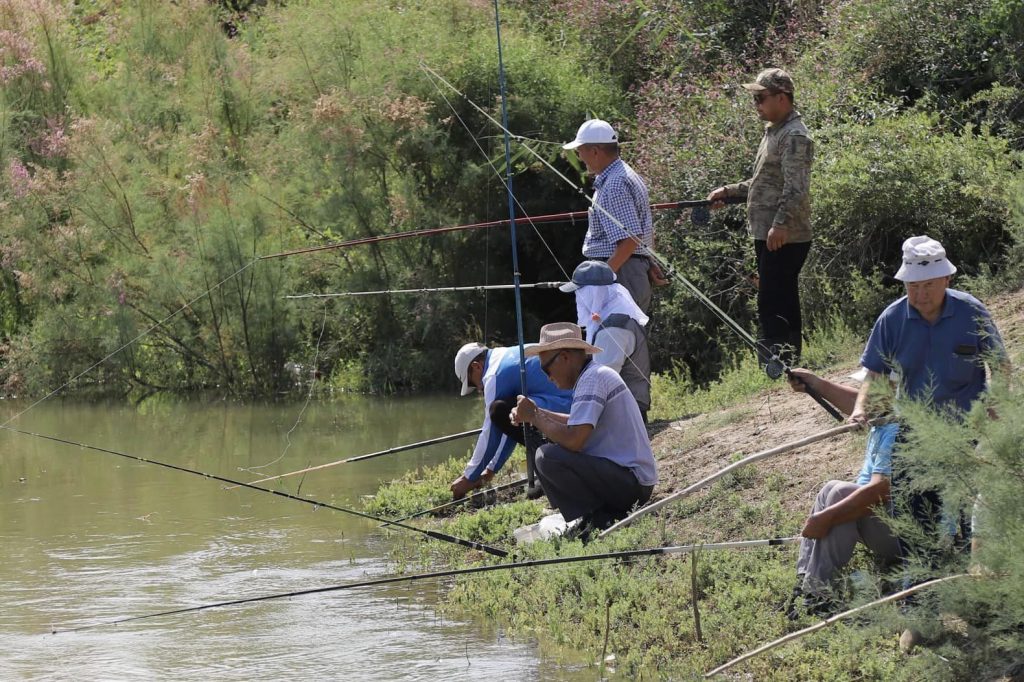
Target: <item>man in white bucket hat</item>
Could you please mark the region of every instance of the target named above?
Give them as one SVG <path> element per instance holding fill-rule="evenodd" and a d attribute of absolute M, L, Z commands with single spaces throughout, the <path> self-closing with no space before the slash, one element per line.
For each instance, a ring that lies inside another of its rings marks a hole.
<path fill-rule="evenodd" d="M 657 470 L 646 429 L 637 403 L 620 377 L 612 368 L 592 362 L 592 356 L 602 350 L 583 340 L 581 327 L 572 323 L 552 323 L 541 328 L 539 344 L 527 348 L 526 353 L 540 357 L 542 369 L 559 388 L 574 390 L 569 414 L 542 409 L 530 397 L 520 396 L 511 416 L 514 423 L 528 423 L 537 428 L 550 442 L 538 448 L 535 461 L 537 474 L 552 507 L 558 509 L 567 522 L 580 519 L 577 534 L 586 540 L 590 532 L 608 527 L 616 520 L 625 517 L 633 507 L 648 500 L 657 481 Z"/>
<path fill-rule="evenodd" d="M 795 368 L 790 384 L 799 392 L 805 383 L 850 416 L 850 420 L 863 423 L 878 416 L 871 383 L 884 374 L 895 380 L 897 395 L 907 399 L 929 401 L 936 408 L 961 416 L 986 390 L 985 357 L 1006 357 L 1001 338 L 985 306 L 971 295 L 949 288 L 950 278 L 957 271 L 939 242 L 927 236 L 915 236 L 904 241 L 901 266 L 895 276 L 905 284 L 906 295 L 887 307 L 877 319 L 860 361 L 864 372 L 859 390 Z M 877 515 L 893 515 L 892 490 L 907 484 L 908 479 L 900 464 L 901 425 L 891 414 L 889 423 L 871 426 L 863 466 L 856 482 L 830 481 L 820 490 L 802 532 L 804 537 L 797 566 L 798 585 L 794 596 L 804 596 L 805 606 L 818 610 L 830 608 L 829 586 L 838 570 L 849 562 L 858 541 L 866 545 L 881 565 L 892 564 L 909 548 L 891 533 L 888 525 Z M 910 512 L 927 527 L 939 527 L 953 535 L 964 530 L 954 518 L 951 523 L 938 523 L 933 510 L 941 508 L 941 501 L 933 490 L 910 495 Z"/>
<path fill-rule="evenodd" d="M 581 125 L 574 140 L 564 145 L 563 149 L 575 152 L 593 179 L 593 204 L 588 213 L 588 229 L 583 242 L 582 253 L 586 259 L 606 261 L 616 275 L 620 284 L 625 287 L 644 314 L 649 310 L 652 296 L 652 284 L 665 284 L 661 271 L 649 258 L 654 242 L 653 219 L 649 203 L 648 190 L 644 180 L 619 157 L 619 136 L 608 122 L 592 118 Z"/>

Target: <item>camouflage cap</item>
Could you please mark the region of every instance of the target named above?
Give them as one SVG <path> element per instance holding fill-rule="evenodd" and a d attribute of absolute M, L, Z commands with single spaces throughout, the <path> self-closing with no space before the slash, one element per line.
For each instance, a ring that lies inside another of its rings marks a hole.
<path fill-rule="evenodd" d="M 790 93 L 794 93 L 794 86 L 792 78 L 787 72 L 782 69 L 776 68 L 770 68 L 759 73 L 754 82 L 743 84 L 742 87 L 748 90 L 757 92 L 767 90 Z"/>

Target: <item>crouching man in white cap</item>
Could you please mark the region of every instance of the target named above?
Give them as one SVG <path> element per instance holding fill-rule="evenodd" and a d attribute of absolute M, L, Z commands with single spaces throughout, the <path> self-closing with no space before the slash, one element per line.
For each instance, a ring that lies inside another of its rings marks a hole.
<path fill-rule="evenodd" d="M 453 481 L 450 487 L 454 499 L 459 499 L 491 478 L 505 463 L 517 443 L 524 444 L 523 428 L 511 425 L 510 414 L 521 388 L 518 346 L 487 349 L 482 343 L 469 343 L 462 346 L 455 357 L 455 372 L 462 385 L 461 396 L 477 392 L 482 393 L 484 398 L 484 418 L 481 431 L 471 458 L 460 477 Z M 537 358 L 527 358 L 525 365 L 527 391 L 537 404 L 556 411 L 568 410 L 571 403 L 571 391 L 558 389 L 545 375 Z"/>
<path fill-rule="evenodd" d="M 638 405 L 645 423 L 651 402 L 650 377 L 650 358 L 645 326 L 649 320 L 622 285 L 616 283 L 616 275 L 606 263 L 599 261 L 584 261 L 573 271 L 572 280 L 559 288 L 564 292 L 575 292 L 578 318 L 578 323 L 585 331 L 585 339 L 603 350 L 593 358 L 596 363 L 609 366 L 619 373 Z"/>
<path fill-rule="evenodd" d="M 940 243 L 924 235 L 907 239 L 903 245 L 903 263 L 895 277 L 905 283 L 906 295 L 885 308 L 875 323 L 860 362 L 867 372 L 859 391 L 796 368 L 790 385 L 799 392 L 804 382 L 849 415 L 849 421 L 864 423 L 878 415 L 872 383 L 885 374 L 895 381 L 896 397 L 929 402 L 936 409 L 961 417 L 987 389 L 984 359 L 997 356 L 1004 367 L 1006 357 L 1001 338 L 985 306 L 971 295 L 949 288 L 950 278 L 956 271 Z M 802 531 L 803 539 L 797 565 L 798 583 L 795 596 L 803 596 L 804 605 L 818 612 L 829 610 L 833 605 L 829 586 L 837 571 L 849 563 L 858 540 L 869 547 L 880 565 L 892 564 L 909 549 L 880 517 L 894 514 L 891 492 L 910 483 L 899 458 L 903 426 L 894 418 L 888 423 L 871 427 L 863 467 L 856 482 L 830 481 L 820 490 Z M 942 506 L 936 491 L 913 492 L 909 500 L 910 513 L 926 528 L 953 535 L 964 530 L 956 519 L 936 518 Z"/>
<path fill-rule="evenodd" d="M 511 417 L 513 422 L 533 424 L 550 442 L 538 448 L 536 456 L 537 474 L 552 507 L 558 509 L 566 521 L 580 520 L 579 533 L 584 539 L 593 531 L 608 527 L 616 520 L 624 518 L 634 506 L 643 504 L 649 499 L 657 480 L 657 470 L 646 429 L 636 402 L 623 381 L 612 368 L 593 362 L 591 356 L 602 351 L 583 340 L 580 327 L 571 323 L 553 323 L 541 328 L 539 343 L 527 349 L 527 354 L 539 356 L 542 369 L 559 388 L 574 390 L 571 408 L 567 414 L 541 408 L 529 397 L 519 396 Z"/>

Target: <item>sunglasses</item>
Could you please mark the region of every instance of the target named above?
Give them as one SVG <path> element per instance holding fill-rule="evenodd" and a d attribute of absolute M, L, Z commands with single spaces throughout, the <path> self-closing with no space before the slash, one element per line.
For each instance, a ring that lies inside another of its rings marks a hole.
<path fill-rule="evenodd" d="M 555 361 L 562 353 L 562 351 L 559 351 L 546 362 L 541 365 L 542 370 L 546 376 L 550 376 L 550 367 Z"/>
<path fill-rule="evenodd" d="M 761 92 L 753 95 L 753 99 L 756 104 L 762 104 L 766 98 L 780 94 L 780 92 Z"/>

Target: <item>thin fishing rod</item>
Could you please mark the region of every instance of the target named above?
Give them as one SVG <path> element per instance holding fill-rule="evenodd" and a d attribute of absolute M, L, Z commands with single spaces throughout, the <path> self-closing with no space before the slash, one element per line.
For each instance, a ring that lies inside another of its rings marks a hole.
<path fill-rule="evenodd" d="M 508 570 L 612 559 L 623 559 L 645 556 L 664 556 L 710 550 L 726 550 L 789 545 L 798 542 L 802 538 L 796 536 L 781 538 L 673 546 L 534 560 L 481 566 L 375 579 L 343 584 L 233 600 L 177 609 L 108 621 L 62 630 L 52 629 L 51 634 L 76 632 L 153 618 L 197 612 L 212 609 L 293 597 L 432 579 Z"/>
<path fill-rule="evenodd" d="M 835 615 L 806 628 L 789 634 L 759 647 L 732 660 L 706 673 L 703 677 L 708 678 L 713 677 L 740 663 L 750 659 L 788 642 L 829 626 L 867 609 L 887 603 L 899 600 L 918 592 L 946 582 L 966 577 L 973 577 L 968 573 L 947 576 L 927 581 L 907 589 L 881 598 Z"/>
<path fill-rule="evenodd" d="M 638 245 L 646 249 L 651 259 L 661 267 L 670 276 L 678 281 L 722 322 L 731 329 L 761 357 L 771 358 L 771 363 L 776 363 L 784 370 L 790 368 L 761 341 L 753 337 L 744 327 L 734 320 L 688 279 L 671 266 L 670 262 L 651 247 L 648 247 L 619 220 L 602 206 L 545 158 L 529 146 L 521 136 L 515 136 L 527 151 L 587 200 L 595 210 L 599 211 L 616 225 Z M 507 138 L 513 137 L 507 126 L 507 119 L 500 123 L 442 76 L 421 61 L 420 68 L 444 84 L 505 133 Z M 816 392 L 805 384 L 808 393 L 827 410 L 826 404 L 820 396 L 815 397 Z M 838 416 L 829 409 L 830 415 Z"/>
<path fill-rule="evenodd" d="M 3 430 L 113 455 L 213 480 L 266 493 L 311 505 L 318 508 L 324 508 L 383 523 L 389 520 L 363 512 L 287 493 L 282 491 L 264 488 L 222 476 L 117 451 L 57 437 L 18 429 L 8 426 L 2 426 Z M 392 521 L 391 525 L 428 536 L 443 541 L 482 551 L 500 557 L 508 556 L 506 551 L 476 542 L 433 531 L 423 529 Z"/>
<path fill-rule="evenodd" d="M 432 439 L 395 447 L 358 456 L 351 457 L 282 474 L 259 479 L 249 482 L 250 485 L 276 480 L 292 476 L 333 467 L 346 463 L 355 462 L 433 445 L 469 437 L 481 433 L 483 429 L 475 429 Z M 238 486 L 233 486 L 225 489 L 229 490 Z"/>
<path fill-rule="evenodd" d="M 408 515 L 395 520 L 395 522 L 401 522 L 461 505 L 483 497 L 507 490 L 523 486 L 528 482 L 527 477 L 519 480 L 489 488 L 459 499 L 447 502 L 437 506 Z M 386 526 L 393 522 L 382 524 L 382 527 Z"/>
<path fill-rule="evenodd" d="M 802 439 L 777 446 L 748 456 L 732 464 L 671 495 L 638 510 L 601 532 L 599 537 L 603 538 L 619 529 L 629 525 L 641 518 L 706 487 L 715 481 L 739 469 L 764 459 L 786 453 L 813 443 L 862 428 L 861 423 L 851 423 L 824 431 Z"/>
<path fill-rule="evenodd" d="M 515 199 L 513 187 L 510 134 L 508 130 L 508 112 L 505 69 L 504 68 L 500 23 L 499 2 L 494 0 L 494 10 L 499 76 L 499 82 L 505 162 L 507 198 L 513 272 L 514 300 L 519 356 L 520 395 L 527 395 L 526 363 L 520 279 L 515 210 Z M 527 475 L 529 488 L 534 488 L 535 468 L 529 453 L 527 453 Z M 528 441 L 527 424 L 522 425 L 524 442 Z"/>
<path fill-rule="evenodd" d="M 366 237 L 285 251 L 260 256 L 256 260 L 267 260 L 315 252 L 346 248 L 363 245 L 408 238 L 430 236 L 453 232 L 519 225 L 556 222 L 573 222 L 587 218 L 588 210 L 512 218 L 511 224 L 509 219 L 504 219 L 452 226 L 446 226 L 391 233 L 372 237 Z M 690 201 L 664 202 L 649 205 L 652 210 L 690 209 L 709 206 L 712 202 L 705 200 L 694 200 Z M 725 199 L 725 203 L 740 203 L 739 198 L 732 197 Z"/>
<path fill-rule="evenodd" d="M 362 296 L 425 293 L 439 293 L 472 291 L 507 290 L 515 288 L 514 284 L 493 285 L 457 286 L 407 289 L 393 289 L 366 291 L 354 291 L 333 293 L 286 295 L 281 298 L 294 300 L 298 299 L 321 298 L 353 297 Z M 540 282 L 529 284 L 520 284 L 520 289 L 556 289 L 565 282 Z"/>

